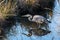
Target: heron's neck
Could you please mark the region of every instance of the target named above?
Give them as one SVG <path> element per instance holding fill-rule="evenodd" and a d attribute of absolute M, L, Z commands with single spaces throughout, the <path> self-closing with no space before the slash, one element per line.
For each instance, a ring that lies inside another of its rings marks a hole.
<path fill-rule="evenodd" d="M 31 20 L 32 22 L 33 17 L 31 16 L 28 18 L 30 22 Z"/>

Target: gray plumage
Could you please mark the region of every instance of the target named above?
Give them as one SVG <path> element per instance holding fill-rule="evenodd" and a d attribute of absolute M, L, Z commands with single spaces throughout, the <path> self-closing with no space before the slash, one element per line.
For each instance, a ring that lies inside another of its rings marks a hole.
<path fill-rule="evenodd" d="M 47 19 L 40 15 L 35 15 L 33 16 L 29 14 L 21 16 L 24 17 L 28 17 L 28 20 L 34 22 L 41 24 L 44 22 L 47 23 L 49 22 Z"/>

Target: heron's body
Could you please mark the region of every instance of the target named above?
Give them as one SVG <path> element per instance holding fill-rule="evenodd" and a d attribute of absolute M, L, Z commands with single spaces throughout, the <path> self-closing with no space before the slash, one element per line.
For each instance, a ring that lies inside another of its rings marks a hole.
<path fill-rule="evenodd" d="M 40 15 L 34 15 L 32 21 L 38 23 L 43 23 L 45 19 L 45 18 Z"/>
<path fill-rule="evenodd" d="M 40 24 L 44 23 L 48 23 L 49 21 L 47 19 L 40 15 L 35 15 L 33 16 L 29 14 L 21 16 L 24 17 L 28 17 L 28 20 L 34 22 L 36 22 L 39 26 L 40 29 Z"/>

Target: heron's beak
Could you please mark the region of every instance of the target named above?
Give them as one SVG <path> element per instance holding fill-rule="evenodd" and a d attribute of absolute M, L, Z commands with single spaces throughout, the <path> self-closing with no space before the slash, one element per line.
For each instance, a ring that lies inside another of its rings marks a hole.
<path fill-rule="evenodd" d="M 27 17 L 32 16 L 28 14 L 26 15 L 20 16 L 23 17 Z"/>
<path fill-rule="evenodd" d="M 22 15 L 24 16 L 20 16 L 23 17 L 29 17 L 26 15 Z"/>

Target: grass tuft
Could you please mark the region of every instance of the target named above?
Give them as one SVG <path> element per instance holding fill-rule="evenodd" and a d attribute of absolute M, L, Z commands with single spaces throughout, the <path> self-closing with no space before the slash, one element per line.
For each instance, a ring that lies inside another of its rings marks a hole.
<path fill-rule="evenodd" d="M 15 16 L 15 13 L 14 12 L 16 7 L 17 1 L 15 0 L 1 0 L 0 3 L 0 18 L 4 19 L 5 18 L 8 16 Z"/>

